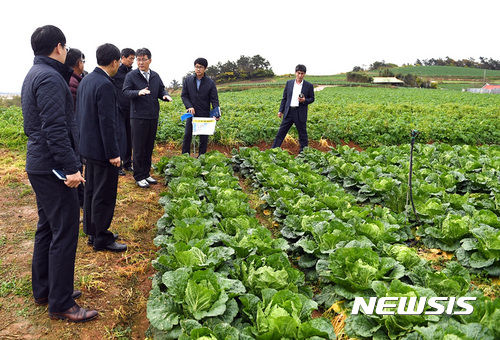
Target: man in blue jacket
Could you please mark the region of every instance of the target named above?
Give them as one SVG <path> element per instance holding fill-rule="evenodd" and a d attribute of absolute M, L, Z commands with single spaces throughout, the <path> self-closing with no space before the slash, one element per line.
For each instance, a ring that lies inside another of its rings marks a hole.
<path fill-rule="evenodd" d="M 158 99 L 165 101 L 172 101 L 160 77 L 157 73 L 150 69 L 151 60 L 151 52 L 146 48 L 136 50 L 136 60 L 138 68 L 128 73 L 123 86 L 123 96 L 130 101 L 130 120 L 132 135 L 133 163 L 134 164 L 133 175 L 137 185 L 142 188 L 148 188 L 150 184 L 156 184 L 157 182 L 154 178 L 150 176 L 152 157 L 158 124 L 159 114 L 159 104 Z"/>
<path fill-rule="evenodd" d="M 83 223 L 84 232 L 89 236 L 89 244 L 93 245 L 94 250 L 107 250 L 117 252 L 126 251 L 127 245 L 115 242 L 117 236 L 108 230 L 112 220 L 116 203 L 118 179 L 118 171 L 121 164 L 120 151 L 117 137 L 124 129 L 116 104 L 116 93 L 112 78 L 116 73 L 120 64 L 120 50 L 112 44 L 105 44 L 98 47 L 96 53 L 98 66 L 91 73 L 84 77 L 78 89 L 77 96 L 77 118 L 80 130 L 86 132 L 81 134 L 80 139 L 81 154 L 85 157 L 86 163 L 85 180 L 86 178 Z"/>
<path fill-rule="evenodd" d="M 300 153 L 308 144 L 307 124 L 308 105 L 315 101 L 313 84 L 303 80 L 306 73 L 306 68 L 304 65 L 298 64 L 295 69 L 296 79 L 287 81 L 284 91 L 278 115 L 278 117 L 283 119 L 271 148 L 280 147 L 288 132 L 294 123 L 299 134 Z"/>
<path fill-rule="evenodd" d="M 90 321 L 98 315 L 97 311 L 82 308 L 73 300 L 80 296 L 81 292 L 73 290 L 75 261 L 79 226 L 79 205 L 77 188 L 84 180 L 79 170 L 78 130 L 74 114 L 74 105 L 71 93 L 68 85 L 72 70 L 64 64 L 67 53 L 65 36 L 59 28 L 51 25 L 36 28 L 31 37 L 31 44 L 35 55 L 34 64 L 23 82 L 21 98 L 25 133 L 28 137 L 26 163 L 27 174 L 36 196 L 39 220 L 35 237 L 32 266 L 32 287 L 36 305 L 49 305 L 49 317 L 76 322 Z M 53 169 L 62 171 L 67 179 L 62 181 L 52 173 Z"/>
<path fill-rule="evenodd" d="M 209 62 L 204 58 L 198 58 L 194 61 L 195 73 L 193 76 L 189 76 L 185 78 L 181 94 L 181 97 L 188 112 L 197 117 L 210 117 L 211 104 L 213 108 L 219 107 L 219 102 L 217 89 L 214 81 L 204 75 Z M 182 153 L 190 153 L 190 147 L 192 140 L 192 117 L 186 120 L 184 140 L 183 140 Z M 208 142 L 208 135 L 200 135 L 199 155 L 206 153 Z"/>

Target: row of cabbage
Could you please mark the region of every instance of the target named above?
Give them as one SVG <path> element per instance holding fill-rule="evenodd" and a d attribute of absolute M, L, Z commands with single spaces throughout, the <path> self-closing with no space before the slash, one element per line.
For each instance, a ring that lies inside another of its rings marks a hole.
<path fill-rule="evenodd" d="M 482 147 L 439 144 L 428 145 L 416 144 L 414 152 L 412 184 L 413 198 L 418 218 L 412 213 L 407 217 L 415 223 L 420 222 L 416 232 L 428 248 L 436 248 L 455 253 L 458 261 L 472 272 L 477 273 L 484 271 L 490 275 L 498 277 L 500 272 L 500 146 L 496 145 Z M 322 174 L 354 195 L 358 203 L 381 204 L 398 212 L 409 210 L 406 206 L 408 187 L 410 145 L 398 147 L 382 147 L 361 152 L 345 147 L 340 147 L 327 154 L 311 149 L 304 153 L 305 160 L 314 165 L 315 171 Z"/>
<path fill-rule="evenodd" d="M 499 118 L 500 97 L 452 91 L 441 91 L 401 88 L 329 87 L 315 93 L 315 102 L 309 106 L 308 123 L 308 132 L 310 140 L 326 139 L 336 143 L 353 141 L 362 146 L 397 145 L 405 143 L 408 139 L 408 132 L 414 129 L 419 130 L 421 139 L 425 142 L 434 141 L 455 144 L 499 143 L 500 137 L 500 122 Z M 282 87 L 218 93 L 222 110 L 222 118 L 217 124 L 217 129 L 212 139 L 221 145 L 255 145 L 261 142 L 272 142 L 281 123 L 277 115 L 283 91 Z M 179 119 L 185 109 L 180 98 L 174 96 L 174 102 L 161 104 L 160 124 L 156 140 L 182 142 L 184 131 L 184 123 Z M 289 132 L 293 138 L 297 138 L 297 131 L 293 129 Z"/>
<path fill-rule="evenodd" d="M 297 265 L 304 271 L 309 282 L 317 287 L 320 292 L 314 299 L 325 309 L 340 303 L 348 315 L 356 297 L 443 297 L 455 297 L 472 296 L 477 298 L 471 315 L 389 315 L 349 315 L 346 320 L 345 332 L 348 336 L 356 338 L 391 339 L 442 339 L 454 336 L 459 339 L 494 339 L 500 337 L 500 300 L 491 300 L 473 289 L 471 285 L 469 270 L 456 261 L 450 261 L 442 271 L 433 270 L 426 261 L 419 257 L 416 250 L 407 245 L 414 242 L 414 236 L 403 212 L 395 212 L 383 206 L 384 196 L 376 203 L 360 205 L 355 191 L 346 192 L 341 185 L 333 182 L 323 174 L 326 159 L 337 156 L 333 154 L 326 155 L 312 150 L 305 150 L 301 156 L 294 158 L 284 151 L 273 149 L 262 152 L 255 148 L 242 148 L 232 156 L 235 170 L 251 181 L 260 194 L 264 209 L 273 209 L 273 219 L 281 226 L 281 234 L 290 244 L 288 252 L 292 258 L 298 258 Z M 373 180 L 382 179 L 374 175 Z"/>
<path fill-rule="evenodd" d="M 289 246 L 283 238 L 271 238 L 271 232 L 259 223 L 234 173 L 229 159 L 219 152 L 212 152 L 195 159 L 185 155 L 162 159 L 156 166 L 157 170 L 165 175 L 168 189 L 159 202 L 164 206 L 165 214 L 157 222 L 158 234 L 154 241 L 160 248 L 157 259 L 153 263 L 158 272 L 154 278 L 146 312 L 150 323 L 149 335 L 156 339 L 331 339 L 336 336 L 332 325 L 326 318 L 311 318 L 311 313 L 319 307 L 312 299 L 313 295 L 311 288 L 305 284 L 305 276 L 300 270 L 293 268 L 285 252 Z"/>

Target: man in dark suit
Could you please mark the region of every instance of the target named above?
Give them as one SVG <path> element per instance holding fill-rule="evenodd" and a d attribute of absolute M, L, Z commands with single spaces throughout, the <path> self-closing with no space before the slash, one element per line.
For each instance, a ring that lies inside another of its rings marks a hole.
<path fill-rule="evenodd" d="M 304 77 L 306 73 L 306 68 L 304 65 L 298 64 L 295 69 L 296 79 L 287 82 L 284 90 L 278 116 L 283 119 L 271 148 L 280 147 L 288 132 L 294 123 L 298 131 L 299 136 L 300 152 L 308 145 L 308 139 L 306 123 L 307 123 L 308 105 L 314 102 L 314 89 L 312 84 L 304 80 Z"/>
<path fill-rule="evenodd" d="M 133 175 L 137 185 L 142 188 L 147 188 L 152 184 L 158 183 L 150 174 L 154 146 L 158 124 L 159 114 L 159 104 L 158 99 L 165 101 L 172 101 L 160 77 L 157 73 L 150 69 L 151 60 L 151 52 L 146 48 L 136 50 L 136 59 L 138 68 L 128 73 L 123 86 L 123 96 L 130 101 L 130 120 L 132 135 L 133 163 L 134 163 Z"/>
<path fill-rule="evenodd" d="M 209 62 L 204 58 L 198 58 L 194 61 L 195 73 L 193 76 L 189 76 L 185 78 L 182 90 L 181 97 L 188 112 L 197 117 L 210 117 L 210 105 L 214 108 L 219 107 L 219 102 L 217 90 L 215 83 L 213 80 L 205 76 L 205 72 Z M 184 139 L 183 140 L 182 153 L 190 153 L 190 147 L 192 139 L 193 126 L 192 125 L 192 118 L 188 118 L 186 121 Z M 208 135 L 200 135 L 199 155 L 206 153 L 208 142 Z"/>
<path fill-rule="evenodd" d="M 118 171 L 121 164 L 120 151 L 117 136 L 124 128 L 116 106 L 116 93 L 112 78 L 116 73 L 120 64 L 120 50 L 112 44 L 105 44 L 98 47 L 96 53 L 98 66 L 81 81 L 77 94 L 77 119 L 81 130 L 86 132 L 80 136 L 81 153 L 86 159 L 86 163 L 85 180 L 86 178 L 83 224 L 84 231 L 89 237 L 89 244 L 93 245 L 94 250 L 107 250 L 116 252 L 125 251 L 128 246 L 115 242 L 116 236 L 108 230 L 112 220 L 116 203 L 118 179 Z"/>
<path fill-rule="evenodd" d="M 67 55 L 66 38 L 60 29 L 51 25 L 46 25 L 35 30 L 31 37 L 31 43 L 35 56 L 34 63 L 23 83 L 21 97 L 24 122 L 24 131 L 28 138 L 26 160 L 26 172 L 35 193 L 39 218 L 35 235 L 32 265 L 32 289 L 36 305 L 48 305 L 49 317 L 76 322 L 90 321 L 98 315 L 97 311 L 82 308 L 73 300 L 81 296 L 81 292 L 73 290 L 74 280 L 74 268 L 78 238 L 79 220 L 79 206 L 77 188 L 84 180 L 79 170 L 81 165 L 79 159 L 78 130 L 74 114 L 74 104 L 68 84 L 72 70 L 64 64 Z M 52 173 L 53 169 L 62 171 L 67 179 L 62 181 Z"/>
<path fill-rule="evenodd" d="M 129 171 L 133 171 L 132 166 L 132 146 L 130 120 L 130 101 L 123 96 L 122 91 L 126 75 L 132 70 L 132 66 L 135 60 L 135 51 L 130 48 L 125 48 L 121 50 L 121 64 L 116 75 L 112 77 L 114 80 L 114 84 L 117 90 L 118 102 L 118 108 L 125 127 L 125 136 L 121 137 L 126 140 L 121 140 L 120 146 L 122 153 L 121 155 L 123 163 L 119 171 L 119 175 L 124 175 L 126 174 L 124 170 Z"/>

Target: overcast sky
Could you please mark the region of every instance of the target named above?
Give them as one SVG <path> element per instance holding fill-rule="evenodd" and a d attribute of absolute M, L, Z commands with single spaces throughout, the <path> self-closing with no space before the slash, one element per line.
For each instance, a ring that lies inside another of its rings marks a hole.
<path fill-rule="evenodd" d="M 23 80 L 33 61 L 33 54 L 30 43 L 31 34 L 37 27 L 49 24 L 57 26 L 65 33 L 68 46 L 80 49 L 86 56 L 85 69 L 90 72 L 96 67 L 95 50 L 102 43 L 114 43 L 119 49 L 148 47 L 152 53 L 151 69 L 158 72 L 166 86 L 174 79 L 180 81 L 185 74 L 193 69 L 193 61 L 198 57 L 206 57 L 210 65 L 229 60 L 235 61 L 242 55 L 251 56 L 259 54 L 268 60 L 276 74 L 293 73 L 296 63 L 306 64 L 308 75 L 327 75 L 350 71 L 355 66 L 368 66 L 375 61 L 385 61 L 397 64 L 414 63 L 416 59 L 441 58 L 448 56 L 454 59 L 487 57 L 500 60 L 498 34 L 499 0 L 468 1 L 434 0 L 407 1 L 397 0 L 285 0 L 230 1 L 226 0 L 184 0 L 172 1 L 164 0 L 110 1 L 102 0 L 62 1 L 52 0 L 34 1 L 17 0 L 2 2 L 2 18 L 0 25 L 3 46 L 0 55 L 0 92 L 20 92 Z"/>

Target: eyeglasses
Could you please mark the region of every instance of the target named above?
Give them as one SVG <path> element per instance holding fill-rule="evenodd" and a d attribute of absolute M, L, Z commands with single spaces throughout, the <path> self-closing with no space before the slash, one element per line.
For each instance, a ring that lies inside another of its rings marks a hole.
<path fill-rule="evenodd" d="M 195 66 L 195 69 L 205 69 L 205 67 L 203 66 Z"/>
<path fill-rule="evenodd" d="M 146 59 L 138 58 L 136 60 L 137 63 L 146 62 L 150 60 L 151 59 L 144 58 Z"/>

